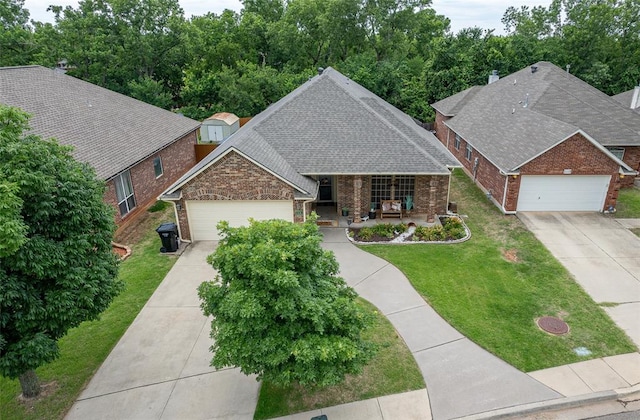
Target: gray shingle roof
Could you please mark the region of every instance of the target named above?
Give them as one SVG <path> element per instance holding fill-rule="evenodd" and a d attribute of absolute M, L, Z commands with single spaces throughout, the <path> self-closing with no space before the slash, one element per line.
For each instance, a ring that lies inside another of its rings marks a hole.
<path fill-rule="evenodd" d="M 435 109 L 437 110 L 445 116 L 454 116 L 465 106 L 468 101 L 472 99 L 481 88 L 480 86 L 472 86 L 472 87 L 453 95 L 443 99 L 431 105 Z"/>
<path fill-rule="evenodd" d="M 175 141 L 199 127 L 199 122 L 55 71 L 38 66 L 0 68 L 0 103 L 21 108 L 34 115 L 30 121 L 31 131 L 45 138 L 55 138 L 62 144 L 74 146 L 74 158 L 92 165 L 101 179 L 108 179 Z"/>
<path fill-rule="evenodd" d="M 604 146 L 625 146 L 640 145 L 640 119 L 637 114 L 625 108 L 613 99 L 574 76 L 547 62 L 535 63 L 538 71 L 532 72 L 530 66 L 476 90 L 472 97 L 466 98 L 455 114 L 446 124 L 502 170 L 508 172 L 518 169 L 521 165 L 552 147 L 578 131 L 582 131 Z M 449 111 L 460 102 L 443 100 L 433 105 Z"/>
<path fill-rule="evenodd" d="M 612 96 L 613 99 L 620 103 L 624 106 L 630 108 L 635 88 L 628 91 Z M 640 106 L 639 106 L 635 108 L 635 112 L 640 113 Z"/>
<path fill-rule="evenodd" d="M 428 131 L 417 125 L 412 118 L 333 69 L 328 67 L 322 75 L 316 76 L 255 117 L 223 143 L 180 180 L 166 191 L 171 192 L 204 167 L 231 148 L 236 149 L 290 182 L 306 193 L 315 194 L 316 182 L 304 175 L 357 174 L 449 174 L 449 168 L 461 166 L 450 152 Z"/>

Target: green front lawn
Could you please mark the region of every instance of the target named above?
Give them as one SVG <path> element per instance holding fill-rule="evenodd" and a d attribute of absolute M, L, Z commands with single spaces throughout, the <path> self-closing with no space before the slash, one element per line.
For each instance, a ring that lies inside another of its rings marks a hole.
<path fill-rule="evenodd" d="M 358 303 L 375 313 L 375 325 L 365 333 L 365 337 L 378 345 L 378 353 L 364 369 L 362 374 L 355 376 L 349 375 L 344 383 L 323 388 L 303 387 L 296 385 L 284 387 L 274 385 L 268 382 L 262 383 L 254 419 L 266 419 L 335 405 L 424 388 L 425 383 L 415 360 L 403 341 L 397 334 L 391 323 L 368 302 L 359 298 Z"/>
<path fill-rule="evenodd" d="M 175 262 L 177 258 L 159 254 L 161 244 L 157 234 L 153 229 L 147 229 L 148 232 L 140 242 L 133 245 L 133 255 L 121 264 L 119 277 L 126 283 L 127 287 L 104 313 L 99 321 L 85 322 L 78 327 L 69 331 L 68 335 L 59 341 L 61 358 L 36 370 L 42 383 L 47 385 L 38 399 L 25 403 L 19 401 L 20 387 L 18 380 L 0 379 L 0 418 L 4 420 L 15 419 L 58 419 L 63 418 L 83 389 L 129 326 Z M 149 225 L 155 227 L 158 223 L 171 217 L 172 211 L 158 213 L 150 219 Z"/>
<path fill-rule="evenodd" d="M 503 216 L 461 171 L 457 171 L 452 180 L 451 200 L 457 202 L 459 213 L 469 215 L 465 220 L 472 233 L 471 239 L 465 243 L 453 245 L 437 245 L 421 244 L 402 246 L 383 245 L 365 246 L 361 248 L 387 260 L 403 271 L 415 287 L 435 309 L 442 316 L 464 335 L 510 364 L 524 371 L 531 371 L 586 360 L 573 352 L 576 347 L 584 347 L 592 352 L 593 358 L 638 351 L 630 340 L 572 278 L 568 272 L 515 216 Z M 542 316 L 558 316 L 570 325 L 570 333 L 564 336 L 552 336 L 539 330 L 534 320 Z"/>
<path fill-rule="evenodd" d="M 618 195 L 617 206 L 615 217 L 620 218 L 640 218 L 640 189 L 636 188 L 626 188 L 620 190 Z"/>

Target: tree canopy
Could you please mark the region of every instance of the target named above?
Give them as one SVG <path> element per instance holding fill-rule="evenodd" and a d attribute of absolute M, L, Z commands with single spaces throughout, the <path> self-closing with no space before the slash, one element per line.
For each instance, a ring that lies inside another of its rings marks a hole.
<path fill-rule="evenodd" d="M 0 247 L 0 375 L 11 378 L 20 378 L 24 396 L 29 397 L 40 393 L 34 369 L 59 357 L 57 341 L 70 329 L 87 320 L 97 319 L 123 287 L 117 277 L 117 258 L 112 250 L 111 243 L 114 227 L 113 210 L 103 201 L 104 183 L 97 179 L 92 168 L 73 159 L 69 148 L 27 133 L 29 115 L 18 109 L 0 105 L 0 235 L 3 239 Z"/>
<path fill-rule="evenodd" d="M 198 287 L 204 313 L 213 316 L 211 336 L 214 340 L 212 365 L 218 368 L 237 365 L 244 374 L 257 374 L 259 380 L 268 380 L 277 384 L 288 384 L 294 382 L 324 386 L 341 382 L 346 374 L 359 372 L 374 353 L 373 344 L 362 340 L 361 331 L 371 325 L 371 316 L 355 303 L 356 293 L 337 275 L 338 265 L 332 252 L 320 248 L 321 236 L 314 219 L 300 225 L 280 220 L 262 221 L 253 220 L 248 227 L 231 228 L 225 221 L 218 226 L 223 237 L 214 253 L 207 258 L 219 274 L 215 280 L 203 283 Z"/>
<path fill-rule="evenodd" d="M 429 104 L 477 84 L 485 84 L 492 69 L 506 75 L 541 60 L 547 60 L 563 68 L 569 64 L 572 73 L 610 95 L 628 90 L 640 82 L 640 3 L 636 0 L 549 0 L 549 6 L 508 7 L 502 19 L 507 35 L 496 35 L 493 28 L 470 27 L 452 34 L 447 16 L 437 14 L 428 0 L 244 0 L 242 12 L 227 10 L 219 14 L 210 13 L 186 19 L 177 0 L 81 0 L 77 7 L 51 6 L 55 24 L 29 23 L 23 0 L 0 0 L 0 18 L 4 31 L 0 33 L 0 65 L 40 64 L 51 67 L 59 60 L 67 60 L 72 75 L 108 88 L 199 119 L 221 111 L 232 112 L 242 116 L 254 115 L 304 81 L 319 67 L 333 66 L 394 105 L 420 120 L 431 120 L 434 114 Z"/>

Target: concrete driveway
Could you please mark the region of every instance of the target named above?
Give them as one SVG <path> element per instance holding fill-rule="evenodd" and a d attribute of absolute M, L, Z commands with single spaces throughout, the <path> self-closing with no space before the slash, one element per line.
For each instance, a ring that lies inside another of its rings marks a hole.
<path fill-rule="evenodd" d="M 598 303 L 610 303 L 617 304 L 604 308 L 614 321 L 628 334 L 638 347 L 640 347 L 640 239 L 612 217 L 596 213 L 556 213 L 527 212 L 518 213 L 518 217 L 569 271 L 588 294 Z"/>
<path fill-rule="evenodd" d="M 196 288 L 201 282 L 215 278 L 215 270 L 206 263 L 206 258 L 215 248 L 216 242 L 199 242 L 192 245 L 184 252 L 99 369 L 67 415 L 67 419 L 253 419 L 260 384 L 254 378 L 246 376 L 237 369 L 216 370 L 208 365 L 212 356 L 209 350 L 212 341 L 210 337 L 210 321 L 202 314 Z"/>

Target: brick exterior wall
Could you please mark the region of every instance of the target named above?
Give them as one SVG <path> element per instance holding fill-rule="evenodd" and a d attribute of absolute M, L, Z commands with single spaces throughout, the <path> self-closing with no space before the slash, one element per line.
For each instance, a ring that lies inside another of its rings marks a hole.
<path fill-rule="evenodd" d="M 437 110 L 436 112 L 434 128 L 436 137 L 440 140 L 441 143 L 447 147 L 447 134 L 449 131 L 448 127 L 443 123 L 452 117 L 446 117 L 439 112 Z"/>
<path fill-rule="evenodd" d="M 196 129 L 162 150 L 133 166 L 130 170 L 130 174 L 136 203 L 136 207 L 122 218 L 118 208 L 114 180 L 107 181 L 107 189 L 104 200 L 115 208 L 115 221 L 120 227 L 155 202 L 158 196 L 181 176 L 194 166 L 196 162 L 194 148 L 197 130 Z M 163 174 L 156 179 L 153 161 L 158 155 L 162 160 Z"/>
<path fill-rule="evenodd" d="M 354 216 L 354 220 L 364 214 L 369 213 L 370 197 L 370 183 L 371 177 L 367 175 L 340 175 L 335 177 L 337 190 L 336 194 L 337 200 L 337 208 L 339 213 L 343 207 L 348 207 L 350 216 Z"/>
<path fill-rule="evenodd" d="M 415 177 L 414 192 L 414 207 L 413 211 L 417 213 L 423 213 L 428 215 L 429 221 L 433 221 L 437 214 L 445 214 L 447 207 L 449 180 L 449 175 L 436 175 L 432 176 L 420 175 Z M 339 212 L 342 207 L 347 207 L 350 211 L 350 215 L 355 216 L 368 213 L 371 200 L 371 175 L 343 175 L 341 176 L 336 176 L 337 196 L 337 207 Z M 354 213 L 354 208 L 360 210 Z"/>
<path fill-rule="evenodd" d="M 628 165 L 634 170 L 640 172 L 640 146 L 632 146 L 630 147 L 624 147 L 625 151 L 623 157 L 623 161 Z M 621 180 L 621 187 L 629 187 L 633 186 L 635 177 L 629 176 Z"/>
<path fill-rule="evenodd" d="M 520 175 L 563 175 L 564 169 L 572 169 L 572 175 L 611 175 L 612 179 L 603 210 L 611 205 L 615 206 L 620 182 L 618 172 L 619 166 L 590 142 L 580 134 L 577 134 L 520 168 Z M 455 148 L 455 133 L 443 124 L 448 119 L 436 111 L 436 136 L 462 164 L 465 172 L 486 192 L 490 192 L 495 203 L 506 212 L 512 212 L 516 210 L 520 185 L 520 177 L 504 176 L 490 161 L 473 149 L 470 160 L 466 158 L 466 141 L 461 139 L 459 150 Z M 640 165 L 640 151 L 629 148 L 625 149 L 625 162 L 632 165 L 635 160 Z M 626 177 L 623 182 L 633 184 L 633 177 Z M 474 161 L 477 156 L 479 161 L 474 174 Z M 505 181 L 507 185 L 507 190 L 505 195 Z"/>
<path fill-rule="evenodd" d="M 180 205 L 181 209 L 177 211 L 181 234 L 183 239 L 191 240 L 190 230 L 187 215 L 185 201 L 190 200 L 294 200 L 294 188 L 263 169 L 257 166 L 237 153 L 232 151 L 220 159 L 182 187 L 182 198 L 176 203 Z M 305 210 L 301 201 L 294 201 L 293 210 L 296 222 L 302 222 L 304 215 L 300 212 Z"/>

